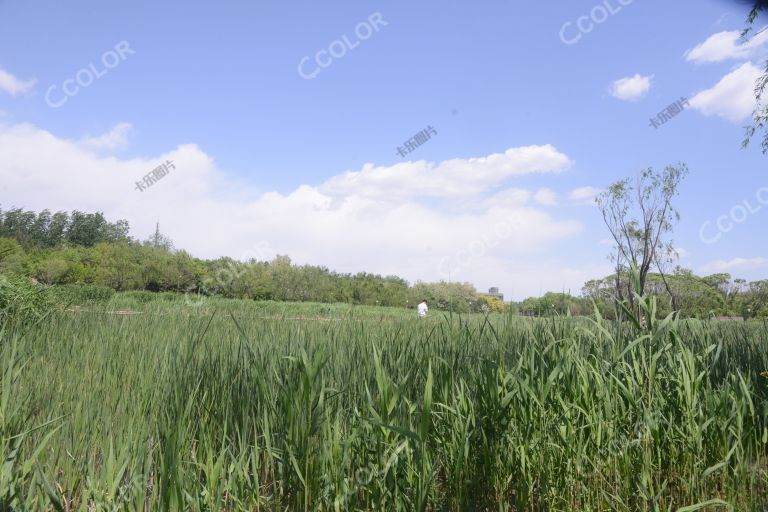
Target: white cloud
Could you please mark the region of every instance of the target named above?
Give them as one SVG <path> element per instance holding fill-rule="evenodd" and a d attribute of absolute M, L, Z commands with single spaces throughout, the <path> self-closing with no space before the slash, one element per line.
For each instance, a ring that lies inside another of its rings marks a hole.
<path fill-rule="evenodd" d="M 24 80 L 19 79 L 10 73 L 0 68 L 0 91 L 4 91 L 13 96 L 20 94 L 24 94 L 30 91 L 36 83 L 36 79 Z"/>
<path fill-rule="evenodd" d="M 128 138 L 133 130 L 131 123 L 119 123 L 108 132 L 99 136 L 93 137 L 87 137 L 79 140 L 78 143 L 82 146 L 89 149 L 97 151 L 102 150 L 113 150 L 124 149 L 128 144 Z"/>
<path fill-rule="evenodd" d="M 495 227 L 514 219 L 515 228 L 451 277 L 483 286 L 498 285 L 523 297 L 563 286 L 580 287 L 582 277 L 594 277 L 594 269 L 579 269 L 557 250 L 556 245 L 579 234 L 585 229 L 579 221 L 556 217 L 528 202 L 533 195 L 529 190 L 503 186 L 508 177 L 539 172 L 561 172 L 571 161 L 551 146 L 524 147 L 481 158 L 455 159 L 434 164 L 419 162 L 383 167 L 366 166 L 361 170 L 335 176 L 318 185 L 306 184 L 286 193 L 260 191 L 221 172 L 210 157 L 194 144 L 183 145 L 153 158 L 122 159 L 114 156 L 101 156 L 76 141 L 67 141 L 28 124 L 0 124 L 0 197 L 12 198 L 14 205 L 32 209 L 103 211 L 109 219 L 129 219 L 133 236 L 144 238 L 153 232 L 156 220 L 177 245 L 200 257 L 230 256 L 244 259 L 250 250 L 270 246 L 272 253 L 288 254 L 295 262 L 323 265 L 342 272 L 366 271 L 399 275 L 411 281 L 443 279 L 440 264 L 467 250 L 477 238 L 493 236 Z M 135 183 L 165 159 L 173 161 L 176 169 L 143 192 L 135 191 Z"/>
<path fill-rule="evenodd" d="M 634 76 L 622 78 L 613 82 L 609 90 L 610 94 L 616 98 L 626 101 L 636 101 L 645 96 L 651 87 L 653 75 L 643 76 L 639 74 L 635 74 Z"/>
<path fill-rule="evenodd" d="M 557 203 L 557 194 L 552 190 L 548 188 L 540 188 L 534 195 L 534 200 L 539 204 L 543 206 L 555 206 Z"/>
<path fill-rule="evenodd" d="M 736 257 L 730 260 L 716 260 L 701 266 L 699 271 L 706 273 L 714 273 L 752 270 L 768 268 L 768 258 L 761 257 L 749 258 Z"/>
<path fill-rule="evenodd" d="M 488 190 L 515 176 L 537 173 L 559 173 L 573 165 L 569 158 L 550 145 L 512 148 L 503 153 L 492 154 L 486 157 L 448 160 L 438 163 L 423 161 L 399 163 L 389 167 L 376 167 L 372 164 L 366 164 L 361 171 L 351 171 L 332 177 L 320 186 L 321 191 L 330 195 L 353 195 L 385 199 L 423 197 L 437 197 L 448 198 L 474 195 Z"/>
<path fill-rule="evenodd" d="M 524 189 L 512 188 L 508 188 L 497 193 L 488 198 L 481 201 L 477 207 L 481 209 L 518 207 L 523 206 L 531 199 L 531 191 Z M 462 203 L 462 207 L 471 207 L 471 204 Z"/>
<path fill-rule="evenodd" d="M 730 13 L 726 12 L 722 14 L 721 14 L 716 21 L 715 20 L 714 26 L 721 26 L 724 21 L 729 17 Z"/>
<path fill-rule="evenodd" d="M 574 189 L 570 192 L 568 197 L 572 202 L 583 205 L 595 206 L 595 197 L 604 190 L 589 186 L 585 186 Z"/>
<path fill-rule="evenodd" d="M 756 106 L 756 100 L 754 94 L 754 90 L 757 79 L 762 75 L 761 70 L 752 63 L 748 62 L 736 68 L 726 75 L 712 88 L 699 92 L 690 101 L 690 106 L 707 116 L 717 115 L 733 122 L 739 122 L 750 116 Z"/>
<path fill-rule="evenodd" d="M 687 61 L 699 64 L 719 62 L 732 59 L 746 60 L 760 55 L 767 45 L 768 41 L 768 31 L 758 33 L 745 43 L 741 42 L 741 31 L 736 30 L 719 32 L 709 37 L 706 41 L 687 51 L 684 55 Z"/>

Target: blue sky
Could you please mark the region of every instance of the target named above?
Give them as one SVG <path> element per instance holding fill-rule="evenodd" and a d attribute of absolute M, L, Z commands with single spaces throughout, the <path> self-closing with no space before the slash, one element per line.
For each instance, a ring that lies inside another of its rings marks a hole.
<path fill-rule="evenodd" d="M 0 0 L 0 207 L 98 210 L 130 221 L 135 236 L 146 238 L 157 220 L 176 245 L 202 257 L 289 254 L 296 262 L 320 264 L 342 271 L 365 270 L 423 280 L 446 278 L 471 282 L 482 289 L 495 284 L 515 299 L 549 290 L 578 289 L 584 280 L 609 272 L 607 234 L 597 210 L 586 203 L 594 192 L 643 168 L 685 162 L 690 169 L 677 204 L 682 217 L 673 237 L 682 250 L 680 263 L 702 274 L 724 271 L 752 280 L 768 276 L 768 243 L 764 234 L 768 213 L 768 159 L 756 145 L 740 150 L 755 73 L 768 56 L 768 31 L 741 47 L 733 34 L 743 28 L 747 8 L 728 1 L 597 0 L 548 2 L 244 2 L 125 2 Z M 132 185 L 166 159 L 176 164 L 170 174 L 141 193 Z M 692 106 L 654 130 L 649 119 L 684 96 Z M 404 158 L 396 152 L 409 138 L 431 125 L 437 133 Z M 523 224 L 504 236 L 494 235 L 497 225 L 512 217 Z M 62 92 L 66 79 L 77 90 L 68 96 Z M 751 211 L 740 221 L 745 199 Z"/>

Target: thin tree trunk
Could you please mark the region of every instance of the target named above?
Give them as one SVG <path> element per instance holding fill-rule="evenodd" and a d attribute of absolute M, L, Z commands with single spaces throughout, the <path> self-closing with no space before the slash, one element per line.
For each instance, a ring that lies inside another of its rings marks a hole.
<path fill-rule="evenodd" d="M 671 288 L 667 280 L 664 272 L 659 267 L 658 269 L 665 287 L 671 298 L 672 307 L 672 311 L 679 311 L 676 297 Z"/>

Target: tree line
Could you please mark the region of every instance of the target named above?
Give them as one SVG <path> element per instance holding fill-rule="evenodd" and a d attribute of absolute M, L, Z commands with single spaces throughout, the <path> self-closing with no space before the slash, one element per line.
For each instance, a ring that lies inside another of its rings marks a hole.
<path fill-rule="evenodd" d="M 694 275 L 691 270 L 678 267 L 668 275 L 649 273 L 645 285 L 645 294 L 656 297 L 659 316 L 665 316 L 674 311 L 679 311 L 682 317 L 710 318 L 719 317 L 768 318 L 768 279 L 749 282 L 724 272 L 702 277 Z M 548 293 L 541 297 L 530 297 L 513 306 L 519 313 L 527 316 L 576 315 L 590 315 L 597 308 L 604 318 L 615 319 L 616 281 L 624 289 L 631 278 L 627 273 L 586 281 L 579 297 L 566 293 Z"/>
<path fill-rule="evenodd" d="M 113 223 L 107 221 L 102 213 L 86 213 L 76 210 L 71 213 L 60 211 L 53 213 L 46 209 L 39 213 L 32 211 L 26 211 L 20 208 L 13 208 L 5 211 L 0 208 L 0 237 L 13 238 L 25 248 L 52 248 L 66 246 L 81 246 L 90 247 L 100 242 L 115 243 L 130 241 L 129 232 L 129 223 L 125 220 L 119 220 Z"/>
<path fill-rule="evenodd" d="M 364 272 L 353 274 L 336 272 L 322 266 L 294 264 L 287 255 L 278 255 L 270 261 L 240 261 L 227 257 L 205 260 L 194 257 L 185 251 L 173 249 L 173 242 L 158 229 L 145 242 L 131 238 L 128 221 L 109 222 L 102 213 L 31 211 L 17 209 L 0 210 L 0 274 L 26 276 L 44 285 L 92 285 L 122 291 L 140 290 L 259 300 L 325 302 L 412 308 L 425 297 L 433 309 L 458 312 L 509 311 L 528 316 L 590 315 L 596 305 L 603 316 L 613 318 L 616 299 L 622 300 L 630 284 L 626 265 L 619 266 L 615 274 L 585 282 L 579 297 L 566 293 L 551 293 L 507 304 L 478 292 L 471 283 L 421 282 L 411 284 L 397 276 L 385 276 Z M 687 317 L 735 316 L 768 318 L 768 279 L 749 282 L 724 273 L 701 277 L 679 266 L 665 274 L 648 272 L 644 280 L 645 293 L 658 297 L 660 315 L 674 310 Z"/>
<path fill-rule="evenodd" d="M 31 211 L 15 208 L 0 211 L 0 273 L 28 276 L 45 285 L 89 285 L 105 287 L 118 291 L 143 290 L 261 300 L 329 302 L 400 307 L 413 307 L 425 297 L 434 308 L 459 312 L 503 311 L 505 307 L 498 299 L 480 294 L 470 283 L 418 282 L 412 285 L 398 276 L 385 276 L 364 272 L 353 274 L 336 272 L 322 266 L 294 264 L 288 256 L 278 255 L 270 261 L 240 261 L 227 257 L 205 260 L 194 257 L 184 250 L 175 250 L 172 241 L 158 230 L 144 242 L 130 237 L 128 221 L 109 222 L 102 213 Z"/>

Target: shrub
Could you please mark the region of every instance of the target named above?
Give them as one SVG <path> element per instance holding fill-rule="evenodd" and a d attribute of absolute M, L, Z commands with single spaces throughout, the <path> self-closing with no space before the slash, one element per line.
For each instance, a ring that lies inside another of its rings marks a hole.
<path fill-rule="evenodd" d="M 94 285 L 61 285 L 51 288 L 50 293 L 57 302 L 64 305 L 79 305 L 104 303 L 110 300 L 115 293 L 113 289 L 106 287 Z"/>
<path fill-rule="evenodd" d="M 140 291 L 129 291 L 121 293 L 121 297 L 126 299 L 130 299 L 139 304 L 146 304 L 158 298 L 158 294 L 150 291 L 138 290 Z"/>
<path fill-rule="evenodd" d="M 0 325 L 13 322 L 25 322 L 37 320 L 51 310 L 56 304 L 47 288 L 35 283 L 27 277 L 0 274 Z"/>

